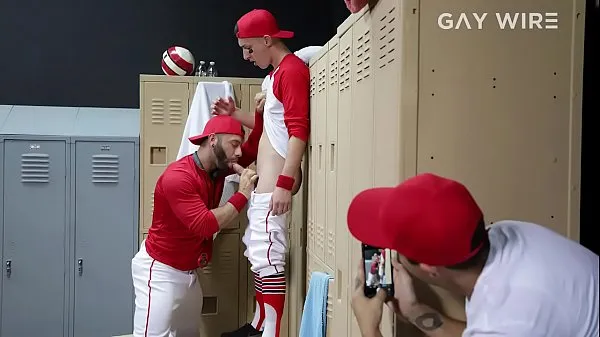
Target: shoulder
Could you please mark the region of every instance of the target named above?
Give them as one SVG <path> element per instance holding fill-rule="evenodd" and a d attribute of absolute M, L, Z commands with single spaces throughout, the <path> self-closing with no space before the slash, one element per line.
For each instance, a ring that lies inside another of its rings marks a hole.
<path fill-rule="evenodd" d="M 160 177 L 158 182 L 163 189 L 167 190 L 171 190 L 179 188 L 191 187 L 197 179 L 194 179 L 194 168 L 190 166 L 189 160 L 189 156 L 186 156 L 172 163 L 170 163 Z"/>
<path fill-rule="evenodd" d="M 298 80 L 308 80 L 310 75 L 309 67 L 297 56 L 293 54 L 288 54 L 282 61 L 274 75 L 276 79 L 279 79 L 283 81 Z"/>

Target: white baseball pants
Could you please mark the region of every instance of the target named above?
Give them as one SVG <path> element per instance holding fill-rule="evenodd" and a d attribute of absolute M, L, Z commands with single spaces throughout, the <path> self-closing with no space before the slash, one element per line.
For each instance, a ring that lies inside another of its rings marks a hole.
<path fill-rule="evenodd" d="M 258 193 L 252 192 L 249 202 L 248 215 L 249 222 L 242 240 L 246 247 L 244 254 L 248 259 L 251 264 L 251 270 L 263 277 L 284 272 L 286 257 L 288 250 L 288 231 L 286 218 L 289 212 L 282 215 L 271 215 L 269 209 L 272 193 Z"/>
<path fill-rule="evenodd" d="M 135 305 L 133 337 L 199 337 L 201 314 L 203 300 L 201 287 L 195 271 L 182 271 L 155 260 L 146 253 L 145 240 L 141 245 L 140 250 L 132 260 L 132 275 L 135 292 Z"/>

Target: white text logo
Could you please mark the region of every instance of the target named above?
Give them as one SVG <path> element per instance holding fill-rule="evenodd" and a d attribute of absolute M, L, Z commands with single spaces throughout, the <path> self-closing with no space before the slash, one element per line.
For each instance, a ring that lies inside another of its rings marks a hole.
<path fill-rule="evenodd" d="M 547 30 L 558 29 L 558 13 L 494 13 L 491 20 L 489 13 L 459 13 L 457 16 L 450 13 L 443 13 L 438 16 L 437 22 L 440 29 L 448 30 L 452 29 L 456 30 L 461 29 L 476 29 L 481 30 L 487 27 L 491 24 L 496 25 L 502 30 Z"/>

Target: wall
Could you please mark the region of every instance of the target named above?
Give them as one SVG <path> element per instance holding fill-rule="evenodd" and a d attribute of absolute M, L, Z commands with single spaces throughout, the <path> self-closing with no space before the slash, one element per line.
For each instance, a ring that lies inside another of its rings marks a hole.
<path fill-rule="evenodd" d="M 234 22 L 244 13 L 254 8 L 267 8 L 275 14 L 281 26 L 295 31 L 297 35 L 288 45 L 293 50 L 309 45 L 322 44 L 334 33 L 337 26 L 349 14 L 342 0 L 269 1 L 261 0 L 228 1 L 208 0 L 181 0 L 176 2 L 152 0 L 140 1 L 130 0 L 76 1 L 56 0 L 52 1 L 2 0 L 0 4 L 0 43 L 4 52 L 0 54 L 0 104 L 56 105 L 116 107 L 139 107 L 139 74 L 162 74 L 160 63 L 163 50 L 174 44 L 187 46 L 198 60 L 215 60 L 221 76 L 244 77 L 263 77 L 266 72 L 243 60 L 233 33 Z"/>

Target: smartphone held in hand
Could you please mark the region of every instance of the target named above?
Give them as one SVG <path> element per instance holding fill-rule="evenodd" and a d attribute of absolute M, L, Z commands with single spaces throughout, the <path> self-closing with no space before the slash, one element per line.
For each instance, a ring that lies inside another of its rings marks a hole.
<path fill-rule="evenodd" d="M 388 296 L 390 297 L 394 295 L 393 279 L 393 270 L 391 260 L 391 250 L 370 246 L 363 243 L 362 245 L 362 255 L 364 263 L 365 281 L 364 289 L 366 297 L 374 297 L 379 287 L 386 291 Z"/>

